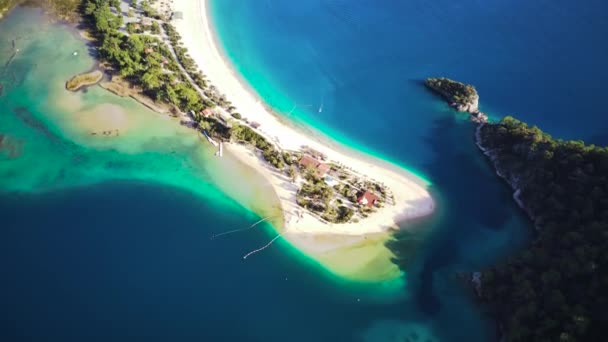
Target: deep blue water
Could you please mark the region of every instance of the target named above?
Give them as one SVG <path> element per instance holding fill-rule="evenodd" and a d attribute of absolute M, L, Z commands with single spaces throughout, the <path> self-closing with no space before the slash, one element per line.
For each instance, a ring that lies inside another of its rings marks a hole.
<path fill-rule="evenodd" d="M 399 262 L 411 274 L 408 292 L 414 295 L 413 311 L 433 323 L 445 340 L 459 340 L 454 334 L 455 315 L 469 324 L 460 331 L 485 324 L 456 303 L 463 294 L 453 280 L 454 272 L 475 270 L 498 260 L 517 249 L 526 238 L 530 225 L 513 204 L 510 191 L 497 177 L 472 142 L 472 127 L 422 86 L 421 81 L 430 76 L 445 76 L 474 84 L 480 93 L 482 109 L 496 119 L 510 113 L 558 137 L 580 139 L 599 144 L 608 144 L 608 123 L 604 111 L 604 81 L 608 75 L 608 46 L 604 42 L 608 33 L 608 2 L 595 0 L 578 3 L 569 1 L 479 0 L 450 1 L 332 0 L 267 0 L 261 1 L 211 0 L 211 9 L 219 39 L 227 55 L 241 75 L 262 98 L 279 112 L 297 121 L 310 124 L 343 143 L 366 150 L 412 169 L 431 181 L 439 203 L 439 214 L 430 220 L 408 226 L 433 232 L 423 244 L 412 243 L 405 230 L 393 248 L 403 252 Z M 472 341 L 481 337 L 470 335 Z"/>
<path fill-rule="evenodd" d="M 210 0 L 222 42 L 236 67 L 268 103 L 286 113 L 296 104 L 304 111 L 294 113 L 291 118 L 315 125 L 343 142 L 351 142 L 419 172 L 433 183 L 440 210 L 433 218 L 408 225 L 391 247 L 400 252 L 397 262 L 409 273 L 405 297 L 386 302 L 372 300 L 371 287 L 337 284 L 323 277 L 318 269 L 296 257 L 286 257 L 286 249 L 272 248 L 244 263 L 239 256 L 267 242 L 268 236 L 258 231 L 245 232 L 238 239 L 208 240 L 211 233 L 256 221 L 250 213 L 225 210 L 183 191 L 144 183 L 114 182 L 44 194 L 0 194 L 0 268 L 4 277 L 0 288 L 0 336 L 6 341 L 225 341 L 393 341 L 399 336 L 430 331 L 440 341 L 483 341 L 492 337 L 491 328 L 454 277 L 455 272 L 476 270 L 517 249 L 530 227 L 511 200 L 509 189 L 500 182 L 472 144 L 472 126 L 454 116 L 439 99 L 426 91 L 419 81 L 428 76 L 448 76 L 475 84 L 482 95 L 482 108 L 494 115 L 513 114 L 559 136 L 607 143 L 608 122 L 603 115 L 602 83 L 608 73 L 603 61 L 607 59 L 608 3 L 592 0 L 582 4 L 569 1 L 501 1 L 281 0 Z M 423 241 L 410 232 L 413 227 L 432 233 Z"/>
<path fill-rule="evenodd" d="M 566 138 L 582 138 L 607 143 L 608 120 L 604 119 L 603 81 L 608 75 L 608 45 L 604 42 L 608 34 L 608 3 L 600 0 L 587 0 L 581 3 L 564 0 L 489 0 L 437 1 L 413 0 L 400 1 L 388 0 L 263 0 L 259 1 L 211 0 L 213 16 L 226 51 L 241 72 L 266 101 L 287 113 L 296 103 L 304 111 L 299 117 L 389 158 L 424 172 L 424 165 L 433 155 L 427 140 L 433 132 L 433 123 L 445 117 L 445 106 L 421 86 L 420 81 L 429 76 L 446 76 L 474 84 L 480 92 L 482 109 L 499 116 L 510 114 L 537 125 L 554 135 Z M 324 103 L 323 112 L 318 112 L 320 103 Z"/>
<path fill-rule="evenodd" d="M 375 320 L 404 317 L 405 299 L 383 304 L 367 298 L 364 290 L 355 286 L 347 288 L 322 279 L 315 268 L 285 255 L 284 249 L 272 248 L 243 262 L 240 256 L 268 241 L 267 236 L 254 231 L 241 234 L 239 238 L 209 240 L 212 232 L 250 224 L 255 218 L 245 212 L 224 211 L 187 192 L 162 186 L 122 181 L 37 195 L 5 194 L 0 195 L 0 215 L 2 222 L 0 233 L 0 268 L 3 280 L 0 286 L 0 335 L 3 341 L 337 341 L 359 339 Z"/>

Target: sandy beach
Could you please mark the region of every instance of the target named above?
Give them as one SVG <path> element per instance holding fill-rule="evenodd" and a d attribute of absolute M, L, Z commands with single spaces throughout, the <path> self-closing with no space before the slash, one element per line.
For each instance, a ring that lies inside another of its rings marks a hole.
<path fill-rule="evenodd" d="M 404 170 L 371 156 L 362 156 L 360 152 L 350 151 L 345 147 L 335 148 L 336 142 L 323 142 L 327 138 L 311 137 L 279 119 L 264 107 L 255 94 L 242 84 L 240 79 L 226 62 L 217 46 L 208 16 L 206 1 L 173 0 L 173 10 L 183 12 L 183 19 L 178 19 L 173 22 L 190 54 L 197 63 L 212 84 L 218 88 L 247 119 L 261 123 L 259 130 L 265 136 L 270 138 L 283 149 L 298 150 L 305 145 L 326 155 L 327 160 L 350 167 L 361 175 L 385 184 L 394 193 L 395 205 L 387 205 L 365 219 L 357 223 L 339 224 L 328 224 L 309 214 L 296 204 L 295 197 L 297 186 L 283 174 L 279 173 L 259 158 L 253 150 L 244 146 L 233 144 L 226 144 L 226 149 L 236 157 L 256 169 L 268 179 L 280 199 L 284 215 L 286 233 L 291 235 L 300 234 L 308 235 L 315 234 L 359 235 L 383 232 L 396 227 L 398 222 L 428 215 L 434 210 L 434 203 L 423 180 Z"/>

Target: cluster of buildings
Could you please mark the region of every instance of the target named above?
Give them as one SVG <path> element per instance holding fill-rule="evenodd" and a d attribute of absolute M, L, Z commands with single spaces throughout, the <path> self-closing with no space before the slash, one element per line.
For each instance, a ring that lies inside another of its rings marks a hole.
<path fill-rule="evenodd" d="M 314 170 L 315 174 L 318 178 L 323 178 L 326 184 L 332 187 L 340 183 L 332 177 L 327 174 L 331 170 L 331 166 L 318 160 L 313 157 L 308 155 L 304 155 L 299 161 L 300 168 L 305 169 L 309 169 Z M 360 205 L 364 205 L 370 207 L 374 207 L 377 201 L 378 201 L 379 197 L 368 190 L 360 192 L 357 196 L 357 203 Z"/>

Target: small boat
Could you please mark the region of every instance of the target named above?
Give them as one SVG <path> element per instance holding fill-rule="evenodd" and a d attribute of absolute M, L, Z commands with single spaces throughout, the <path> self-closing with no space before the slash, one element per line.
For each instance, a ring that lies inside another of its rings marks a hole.
<path fill-rule="evenodd" d="M 203 130 L 203 133 L 209 142 L 214 146 L 218 146 L 218 143 L 210 137 L 210 136 L 206 130 Z"/>

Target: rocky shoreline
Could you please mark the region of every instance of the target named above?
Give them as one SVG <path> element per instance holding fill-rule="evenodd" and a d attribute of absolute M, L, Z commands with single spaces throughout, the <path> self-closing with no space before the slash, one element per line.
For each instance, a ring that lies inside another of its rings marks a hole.
<path fill-rule="evenodd" d="M 425 82 L 426 86 L 446 100 L 450 107 L 460 112 L 466 112 L 470 114 L 470 119 L 476 126 L 474 137 L 475 144 L 479 149 L 489 160 L 495 170 L 496 174 L 508 184 L 513 191 L 513 198 L 517 204 L 531 219 L 534 223 L 534 217 L 529 209 L 525 207 L 520 197 L 522 189 L 522 178 L 516 176 L 501 166 L 498 156 L 497 151 L 486 145 L 487 139 L 483 129 L 488 129 L 493 123 L 489 122 L 487 115 L 479 110 L 479 96 L 476 90 L 473 86 L 445 78 L 428 78 Z M 480 271 L 464 272 L 459 274 L 459 278 L 469 287 L 478 299 L 482 298 L 484 272 Z M 501 341 L 505 340 L 504 324 L 500 320 L 496 320 L 496 340 Z"/>
<path fill-rule="evenodd" d="M 606 180 L 608 173 L 608 148 L 589 145 L 580 140 L 564 140 L 555 138 L 535 127 L 508 116 L 496 123 L 479 124 L 475 136 L 476 144 L 492 164 L 498 176 L 505 180 L 514 191 L 513 198 L 525 212 L 533 225 L 533 240 L 519 252 L 482 271 L 478 281 L 470 277 L 472 288 L 477 285 L 479 301 L 488 307 L 498 323 L 499 338 L 523 340 L 597 340 L 595 336 L 604 336 L 603 327 L 594 317 L 606 317 L 604 308 L 608 298 L 602 290 L 607 284 L 605 275 L 606 248 L 604 238 L 608 206 Z M 547 310 L 544 306 L 548 301 L 552 308 Z M 545 330 L 537 330 L 535 326 L 544 326 Z"/>
<path fill-rule="evenodd" d="M 493 166 L 497 175 L 507 183 L 513 191 L 513 199 L 534 223 L 535 217 L 531 211 L 524 205 L 520 197 L 523 187 L 522 178 L 514 175 L 501 166 L 497 156 L 497 152 L 484 145 L 484 137 L 482 137 L 482 131 L 486 125 L 491 125 L 491 123 L 479 123 L 476 129 L 475 136 L 475 144 L 489 160 Z"/>
<path fill-rule="evenodd" d="M 521 177 L 517 177 L 501 166 L 495 151 L 484 145 L 483 130 L 493 124 L 488 121 L 488 116 L 479 110 L 479 95 L 475 87 L 456 81 L 446 78 L 428 78 L 424 81 L 426 86 L 441 96 L 448 102 L 451 107 L 460 112 L 466 112 L 470 114 L 471 121 L 477 125 L 475 133 L 475 143 L 482 152 L 491 162 L 498 176 L 507 182 L 514 192 L 513 197 L 518 206 L 525 211 L 530 218 L 534 221 L 535 219 L 530 210 L 526 208 L 520 198 L 522 187 L 522 182 Z"/>

